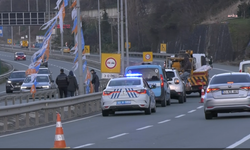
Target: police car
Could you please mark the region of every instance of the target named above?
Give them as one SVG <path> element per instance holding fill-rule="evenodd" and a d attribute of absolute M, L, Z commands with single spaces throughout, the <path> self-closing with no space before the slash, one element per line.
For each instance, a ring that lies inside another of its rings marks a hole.
<path fill-rule="evenodd" d="M 126 74 L 126 76 L 125 77 L 115 78 L 111 79 L 104 90 L 102 96 L 101 100 L 102 114 L 104 116 L 109 116 L 109 114 L 115 114 L 115 111 L 123 111 L 136 110 L 140 110 L 145 111 L 145 114 L 151 115 L 151 112 L 156 112 L 156 105 L 154 92 L 151 89 L 155 88 L 155 84 L 150 87 L 149 87 L 148 83 L 143 79 L 141 74 Z"/>

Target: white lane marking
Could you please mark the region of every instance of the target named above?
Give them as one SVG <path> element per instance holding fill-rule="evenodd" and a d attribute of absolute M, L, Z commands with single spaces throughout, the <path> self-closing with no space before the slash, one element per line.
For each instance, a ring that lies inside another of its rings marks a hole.
<path fill-rule="evenodd" d="M 2 59 L 2 60 L 7 61 L 14 63 L 16 63 L 22 65 L 26 67 L 30 67 L 29 66 L 15 61 L 11 61 L 6 59 Z"/>
<path fill-rule="evenodd" d="M 226 148 L 227 149 L 231 149 L 236 147 L 250 139 L 250 134 L 246 136 L 240 140 L 231 145 Z"/>
<path fill-rule="evenodd" d="M 175 118 L 179 118 L 185 116 L 185 114 L 181 114 L 183 115 L 176 116 Z"/>
<path fill-rule="evenodd" d="M 154 126 L 152 125 L 148 125 L 150 126 L 146 126 L 141 128 L 135 129 L 137 130 L 141 130 L 146 129 Z"/>
<path fill-rule="evenodd" d="M 213 69 L 222 71 L 229 72 L 234 72 L 232 71 L 223 69 L 217 68 L 213 68 Z"/>
<path fill-rule="evenodd" d="M 192 110 L 190 111 L 187 112 L 190 113 L 197 111 L 195 110 Z"/>
<path fill-rule="evenodd" d="M 6 137 L 19 134 L 25 133 L 38 130 L 47 128 L 51 127 L 55 127 L 55 125 L 48 125 L 50 126 L 46 126 L 38 128 L 28 130 L 24 131 L 22 131 L 10 134 L 0 136 L 0 138 Z M 88 119 L 96 117 L 101 115 L 102 114 L 97 114 L 95 115 L 94 115 L 87 117 L 79 119 L 66 122 L 65 122 L 61 124 L 66 124 L 75 122 Z"/>
<path fill-rule="evenodd" d="M 166 123 L 167 122 L 172 121 L 170 120 L 166 120 L 158 122 L 158 124 Z"/>
<path fill-rule="evenodd" d="M 199 106 L 199 107 L 196 108 L 199 109 L 203 108 L 203 106 Z"/>
<path fill-rule="evenodd" d="M 112 139 L 123 136 L 129 134 L 127 133 L 124 133 L 117 135 L 107 138 L 108 139 Z"/>
<path fill-rule="evenodd" d="M 87 144 L 75 147 L 72 149 L 76 149 L 90 146 L 96 144 L 94 143 L 91 143 Z"/>

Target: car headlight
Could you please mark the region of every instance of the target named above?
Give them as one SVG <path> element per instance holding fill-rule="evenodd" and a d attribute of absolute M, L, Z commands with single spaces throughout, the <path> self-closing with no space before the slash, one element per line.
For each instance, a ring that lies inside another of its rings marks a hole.
<path fill-rule="evenodd" d="M 49 88 L 49 86 L 42 86 L 42 88 Z"/>
<path fill-rule="evenodd" d="M 26 55 L 23 56 L 26 57 Z"/>
<path fill-rule="evenodd" d="M 7 83 L 11 83 L 11 81 L 7 81 Z"/>
<path fill-rule="evenodd" d="M 21 89 L 26 89 L 28 87 L 22 86 L 21 85 Z"/>

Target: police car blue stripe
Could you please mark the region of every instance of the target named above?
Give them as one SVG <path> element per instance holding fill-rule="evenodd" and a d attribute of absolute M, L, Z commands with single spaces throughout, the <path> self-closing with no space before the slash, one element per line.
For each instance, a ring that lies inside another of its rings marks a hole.
<path fill-rule="evenodd" d="M 122 90 L 121 88 L 120 91 L 118 89 L 119 92 L 117 97 L 118 99 Z"/>
<path fill-rule="evenodd" d="M 112 100 L 113 98 L 113 97 L 115 93 L 114 93 L 113 93 L 111 97 Z M 114 89 L 114 92 L 117 90 L 115 89 Z"/>
<path fill-rule="evenodd" d="M 116 96 L 118 95 L 117 92 L 118 91 L 120 90 L 118 89 L 114 92 L 116 92 L 114 95 L 114 99 L 118 98 Z"/>
<path fill-rule="evenodd" d="M 135 92 L 131 92 L 134 94 L 135 98 L 137 98 L 137 96 Z M 132 89 L 131 87 L 132 91 L 134 91 L 133 88 Z"/>
<path fill-rule="evenodd" d="M 125 88 L 126 91 L 129 97 L 131 98 L 130 94 L 129 93 L 127 88 Z"/>
<path fill-rule="evenodd" d="M 129 93 L 130 93 L 132 98 L 134 98 L 133 92 L 132 94 L 130 87 L 129 89 L 128 87 Z"/>

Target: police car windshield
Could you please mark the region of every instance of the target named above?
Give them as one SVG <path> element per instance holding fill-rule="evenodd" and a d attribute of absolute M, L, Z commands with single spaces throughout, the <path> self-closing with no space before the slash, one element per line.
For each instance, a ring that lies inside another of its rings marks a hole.
<path fill-rule="evenodd" d="M 130 69 L 129 68 L 128 73 L 133 73 L 131 74 L 136 73 L 142 74 L 142 77 L 147 81 L 158 81 L 160 80 L 159 75 L 159 70 L 156 68 L 142 68 L 138 69 Z"/>
<path fill-rule="evenodd" d="M 141 85 L 141 80 L 139 79 L 127 79 L 123 80 L 116 80 L 110 81 L 109 85 L 107 85 L 112 87 L 113 86 L 128 86 Z"/>

